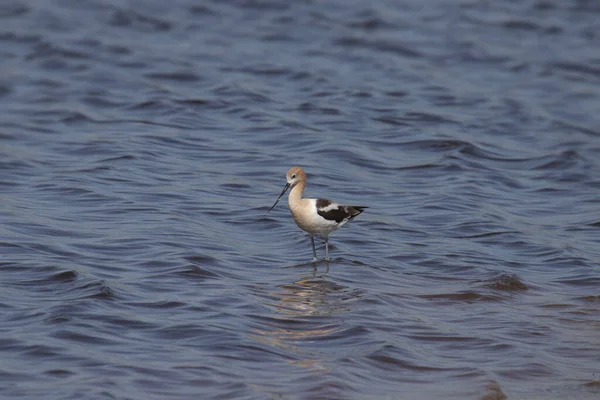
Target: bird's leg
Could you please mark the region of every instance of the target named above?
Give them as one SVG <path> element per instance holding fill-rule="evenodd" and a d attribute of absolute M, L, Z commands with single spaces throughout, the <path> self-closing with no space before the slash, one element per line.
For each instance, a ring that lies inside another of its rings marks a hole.
<path fill-rule="evenodd" d="M 328 250 L 328 237 L 325 237 L 326 250 L 326 254 L 325 259 L 327 261 L 329 261 Z"/>
<path fill-rule="evenodd" d="M 313 235 L 310 235 L 312 245 L 313 253 L 313 262 L 317 262 L 317 257 L 316 250 L 315 246 L 314 237 Z"/>

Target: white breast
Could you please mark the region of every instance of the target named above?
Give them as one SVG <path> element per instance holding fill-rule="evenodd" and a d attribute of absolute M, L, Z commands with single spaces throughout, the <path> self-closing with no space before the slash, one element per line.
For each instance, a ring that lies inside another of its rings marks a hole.
<path fill-rule="evenodd" d="M 303 230 L 311 234 L 318 234 L 324 237 L 344 224 L 338 224 L 334 221 L 330 221 L 323 218 L 317 213 L 316 199 L 302 199 L 300 204 L 294 205 L 294 207 L 290 207 L 293 217 L 297 225 Z"/>

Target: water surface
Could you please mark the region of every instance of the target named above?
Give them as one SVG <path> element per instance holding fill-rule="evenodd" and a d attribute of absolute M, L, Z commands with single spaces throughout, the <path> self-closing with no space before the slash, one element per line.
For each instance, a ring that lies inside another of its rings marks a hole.
<path fill-rule="evenodd" d="M 266 399 L 597 399 L 600 394 L 600 62 L 598 50 L 600 8 L 592 2 L 358 1 L 191 1 L 28 0 L 4 2 L 0 7 L 0 228 L 0 396 L 13 399 Z M 285 183 L 285 171 L 296 164 L 308 173 L 307 194 L 371 208 L 330 238 L 332 262 L 313 265 L 310 239 L 295 226 L 284 201 L 265 216 Z"/>

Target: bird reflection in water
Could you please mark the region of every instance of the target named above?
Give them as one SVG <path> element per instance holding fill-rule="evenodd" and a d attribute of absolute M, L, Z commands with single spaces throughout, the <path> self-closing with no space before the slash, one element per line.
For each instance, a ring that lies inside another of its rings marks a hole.
<path fill-rule="evenodd" d="M 297 354 L 291 363 L 310 369 L 320 370 L 327 369 L 321 359 L 308 357 L 311 352 L 306 352 L 305 343 L 324 343 L 328 340 L 343 335 L 346 329 L 341 318 L 322 318 L 322 317 L 342 314 L 351 310 L 350 303 L 360 296 L 360 292 L 334 282 L 324 274 L 317 275 L 314 271 L 313 274 L 302 278 L 292 283 L 279 285 L 276 290 L 269 292 L 267 298 L 277 300 L 267 304 L 274 312 L 262 320 L 263 327 L 254 330 L 254 338 L 261 343 L 266 344 Z"/>
<path fill-rule="evenodd" d="M 281 313 L 291 316 L 303 317 L 307 316 L 328 315 L 349 310 L 344 303 L 344 295 L 348 293 L 348 288 L 331 281 L 326 278 L 326 273 L 318 276 L 315 269 L 312 276 L 301 279 L 291 284 L 278 285 L 278 291 L 270 293 L 279 297 L 279 303 L 276 309 Z"/>

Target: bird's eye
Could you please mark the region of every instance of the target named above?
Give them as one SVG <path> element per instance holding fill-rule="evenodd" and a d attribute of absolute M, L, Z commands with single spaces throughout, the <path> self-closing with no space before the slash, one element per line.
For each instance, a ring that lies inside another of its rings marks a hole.
<path fill-rule="evenodd" d="M 293 179 L 297 178 L 296 177 L 296 175 L 294 174 L 290 177 Z"/>

